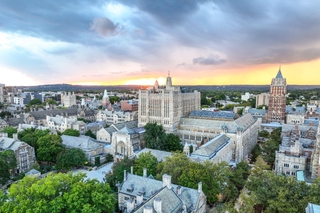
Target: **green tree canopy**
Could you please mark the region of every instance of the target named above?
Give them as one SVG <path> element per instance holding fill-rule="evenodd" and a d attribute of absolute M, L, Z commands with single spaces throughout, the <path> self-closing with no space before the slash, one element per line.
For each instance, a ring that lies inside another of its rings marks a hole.
<path fill-rule="evenodd" d="M 165 152 L 166 151 L 182 151 L 183 147 L 181 143 L 181 141 L 178 135 L 172 134 L 174 133 L 170 133 L 166 135 L 166 139 L 164 147 Z"/>
<path fill-rule="evenodd" d="M 32 105 L 38 105 L 42 104 L 41 100 L 37 98 L 35 98 L 31 100 L 27 105 L 31 106 Z"/>
<path fill-rule="evenodd" d="M 11 138 L 13 138 L 13 134 L 17 133 L 17 129 L 11 126 L 7 126 L 6 128 L 5 126 L 1 132 L 8 133 L 8 137 Z"/>
<path fill-rule="evenodd" d="M 88 132 L 85 133 L 85 135 L 90 137 L 96 139 L 96 135 L 92 133 L 92 131 L 90 129 L 86 131 Z"/>
<path fill-rule="evenodd" d="M 162 125 L 158 125 L 157 123 L 147 123 L 144 128 L 145 128 L 144 138 L 146 142 L 146 147 L 149 148 L 153 149 L 164 150 L 166 141 L 166 135 L 165 130 L 164 130 Z"/>
<path fill-rule="evenodd" d="M 37 142 L 38 149 L 37 150 L 37 157 L 39 161 L 43 161 L 55 163 L 57 159 L 58 154 L 64 150 L 64 146 L 63 146 L 61 137 L 57 135 L 53 135 L 49 134 L 39 138 Z"/>
<path fill-rule="evenodd" d="M 78 130 L 70 129 L 66 129 L 63 133 L 62 131 L 62 135 L 75 136 L 76 137 L 80 136 L 80 132 Z"/>
<path fill-rule="evenodd" d="M 69 213 L 77 212 L 84 213 L 91 213 L 95 212 L 102 213 L 113 213 L 116 202 L 114 195 L 112 194 L 108 183 L 102 183 L 95 179 L 90 180 L 86 178 L 85 174 L 80 173 L 72 175 L 72 173 L 65 174 L 61 173 L 57 174 L 51 174 L 39 180 L 37 177 L 32 176 L 26 177 L 20 181 L 12 185 L 9 189 L 9 193 L 7 197 L 7 202 L 4 202 L 2 206 L 0 206 L 0 213 L 13 212 L 58 213 L 62 212 Z"/>
<path fill-rule="evenodd" d="M 134 160 L 130 159 L 127 157 L 126 157 L 122 160 L 114 163 L 114 164 L 112 168 L 112 174 L 107 174 L 106 177 L 107 181 L 110 185 L 112 189 L 116 191 L 117 189 L 116 185 L 119 181 L 120 184 L 123 180 L 124 178 L 124 171 L 125 169 L 128 173 L 131 169 L 131 165 L 132 167 L 134 164 Z"/>
<path fill-rule="evenodd" d="M 4 184 L 9 180 L 10 180 L 11 173 L 10 170 L 14 170 L 16 168 L 17 164 L 16 158 L 14 152 L 11 150 L 5 150 L 0 152 L 0 184 Z"/>
<path fill-rule="evenodd" d="M 79 167 L 84 165 L 84 163 L 88 161 L 86 157 L 84 152 L 81 149 L 77 148 L 73 148 L 69 149 L 65 149 L 57 155 L 57 169 L 63 170 L 67 170 L 71 168 L 72 167 Z"/>
<path fill-rule="evenodd" d="M 146 168 L 147 170 L 148 175 L 150 174 L 153 176 L 157 175 L 156 174 L 156 168 L 158 164 L 157 158 L 151 154 L 150 150 L 149 152 L 141 153 L 134 163 L 134 173 L 136 173 L 141 176 L 143 175 L 143 168 Z"/>
<path fill-rule="evenodd" d="M 12 114 L 8 111 L 2 111 L 0 112 L 0 116 L 3 120 L 6 116 L 8 117 L 12 117 Z"/>

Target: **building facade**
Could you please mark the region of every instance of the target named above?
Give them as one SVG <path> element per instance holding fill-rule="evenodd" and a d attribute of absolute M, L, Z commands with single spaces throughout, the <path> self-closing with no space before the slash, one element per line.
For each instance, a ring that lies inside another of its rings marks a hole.
<path fill-rule="evenodd" d="M 272 81 L 270 87 L 270 93 L 268 107 L 267 121 L 268 123 L 273 122 L 285 123 L 286 111 L 286 101 L 287 85 L 286 80 L 282 75 L 280 68 L 279 70 L 276 77 L 272 79 Z"/>
<path fill-rule="evenodd" d="M 200 110 L 200 92 L 196 91 L 192 93 L 185 93 L 181 92 L 180 87 L 176 87 L 172 86 L 172 81 L 170 76 L 167 77 L 166 85 L 164 88 L 160 88 L 156 82 L 155 86 L 146 90 L 139 90 L 139 102 L 138 119 L 138 123 L 139 127 L 144 126 L 150 122 L 155 122 L 162 125 L 167 133 L 175 133 L 178 129 L 179 122 L 181 117 L 189 115 L 190 112 L 196 110 Z"/>
<path fill-rule="evenodd" d="M 73 91 L 73 93 L 69 92 L 62 92 L 61 97 L 61 102 L 62 106 L 66 107 L 70 107 L 74 105 L 76 105 L 76 95 L 75 95 Z"/>
<path fill-rule="evenodd" d="M 264 106 L 262 105 L 268 106 L 269 102 L 269 98 L 270 94 L 268 93 L 262 93 L 258 95 L 256 95 L 256 108 L 260 107 L 258 106 Z"/>
<path fill-rule="evenodd" d="M 116 124 L 121 123 L 132 121 L 138 119 L 138 115 L 137 112 L 133 112 L 115 111 L 103 110 L 99 110 L 99 111 L 96 115 L 96 120 L 99 121 L 103 121 L 108 125 Z"/>

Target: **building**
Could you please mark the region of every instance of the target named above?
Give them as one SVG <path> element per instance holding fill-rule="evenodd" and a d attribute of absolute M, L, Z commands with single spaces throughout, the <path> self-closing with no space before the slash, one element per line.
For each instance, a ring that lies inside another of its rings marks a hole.
<path fill-rule="evenodd" d="M 287 85 L 286 80 L 282 75 L 280 68 L 279 70 L 276 77 L 272 79 L 272 81 L 270 87 L 270 93 L 268 107 L 267 121 L 268 123 L 273 122 L 285 123 L 286 119 L 285 120 L 286 114 L 286 101 Z"/>
<path fill-rule="evenodd" d="M 19 173 L 26 172 L 30 170 L 35 163 L 36 161 L 35 153 L 34 148 L 26 143 L 19 140 L 17 134 L 13 134 L 13 138 L 3 137 L 5 136 L 0 136 L 0 152 L 4 150 L 13 150 L 17 161 L 17 165 L 16 172 Z"/>
<path fill-rule="evenodd" d="M 97 130 L 96 138 L 97 136 L 97 140 L 99 140 L 111 143 L 112 141 L 112 134 L 118 131 L 126 126 L 131 129 L 139 127 L 138 126 L 138 121 L 136 120 L 134 121 L 125 122 L 123 123 L 113 124 L 106 128 L 103 128 L 98 131 Z"/>
<path fill-rule="evenodd" d="M 93 164 L 94 164 L 94 157 L 97 156 L 106 154 L 105 146 L 108 145 L 107 143 L 100 141 L 94 139 L 88 136 L 84 136 L 82 135 L 78 137 L 65 135 L 61 135 L 62 141 L 62 143 L 68 148 L 78 148 L 82 150 L 85 154 L 87 159 Z"/>
<path fill-rule="evenodd" d="M 192 93 L 185 93 L 180 90 L 180 87 L 176 87 L 172 86 L 172 81 L 170 76 L 168 76 L 166 82 L 166 86 L 163 88 L 159 87 L 157 81 L 155 86 L 146 90 L 139 90 L 139 102 L 138 119 L 138 123 L 139 127 L 144 126 L 150 122 L 155 122 L 160 125 L 162 125 L 167 133 L 173 133 L 177 132 L 180 120 L 181 117 L 190 115 L 188 114 L 195 110 L 200 110 L 200 92 L 196 91 Z"/>
<path fill-rule="evenodd" d="M 5 90 L 5 84 L 0 84 L 0 102 L 3 103 L 4 103 L 4 102 L 5 98 L 4 100 Z"/>
<path fill-rule="evenodd" d="M 73 91 L 73 93 L 69 92 L 62 92 L 61 97 L 61 102 L 62 106 L 66 107 L 70 107 L 76 105 L 76 95 L 75 95 Z"/>
<path fill-rule="evenodd" d="M 308 205 L 305 210 L 305 213 L 320 213 L 320 205 L 309 203 L 308 204 Z"/>
<path fill-rule="evenodd" d="M 97 114 L 96 115 L 96 120 L 99 121 L 103 121 L 108 125 L 122 123 L 131 121 L 139 119 L 138 118 L 138 114 L 137 112 L 133 112 L 115 111 L 103 110 L 99 110 Z"/>
<path fill-rule="evenodd" d="M 269 98 L 270 94 L 268 93 L 262 93 L 258 95 L 256 95 L 256 108 L 258 108 L 260 106 L 268 106 L 269 102 Z"/>
<path fill-rule="evenodd" d="M 52 117 L 47 115 L 46 118 L 46 123 L 50 130 L 54 130 L 58 131 L 63 132 L 67 129 L 79 130 L 77 131 L 79 131 L 81 135 L 85 134 L 87 130 L 86 128 L 86 124 L 82 121 L 77 121 L 77 119 L 64 117 L 65 116 L 60 116 Z"/>
<path fill-rule="evenodd" d="M 0 130 L 4 128 L 5 127 L 10 126 L 8 124 L 4 119 L 0 118 Z"/>
<path fill-rule="evenodd" d="M 247 92 L 243 95 L 241 95 L 241 100 L 246 101 L 250 100 L 248 99 L 255 97 L 253 95 L 248 92 Z"/>
<path fill-rule="evenodd" d="M 318 128 L 316 134 L 316 141 L 314 145 L 314 149 L 311 158 L 311 169 L 310 167 L 311 174 L 311 178 L 315 179 L 316 178 L 320 177 L 320 125 L 318 125 Z"/>
<path fill-rule="evenodd" d="M 212 162 L 217 164 L 222 162 L 224 161 L 228 163 L 234 160 L 233 157 L 233 149 L 234 141 L 226 135 L 224 134 L 220 134 L 222 135 L 219 135 L 213 139 L 207 142 L 191 153 L 190 158 L 191 159 L 195 161 L 202 162 L 208 160 Z"/>
<path fill-rule="evenodd" d="M 103 107 L 107 107 L 110 103 L 109 97 L 107 91 L 108 90 L 104 90 L 104 94 L 102 100 L 102 105 Z"/>
<path fill-rule="evenodd" d="M 121 106 L 121 110 L 124 111 L 128 111 L 132 112 L 134 111 L 138 111 L 138 104 L 140 102 L 136 99 L 132 99 L 130 100 L 124 100 L 120 101 Z"/>
<path fill-rule="evenodd" d="M 124 180 L 119 186 L 118 200 L 119 208 L 122 212 L 131 213 L 146 213 L 161 212 L 165 213 L 169 212 L 176 213 L 202 213 L 206 212 L 206 197 L 202 190 L 202 183 L 198 183 L 198 189 L 192 189 L 187 187 L 176 185 L 171 183 L 171 176 L 166 174 L 162 175 L 162 181 L 155 180 L 152 176 L 147 177 L 147 171 L 145 168 L 142 176 L 134 175 L 132 170 L 130 174 L 124 171 Z"/>
<path fill-rule="evenodd" d="M 188 117 L 184 117 L 180 119 L 179 128 L 177 132 L 182 142 L 185 142 L 199 146 L 206 141 L 209 141 L 222 133 L 226 134 L 231 140 L 234 145 L 232 148 L 232 157 L 235 162 L 239 162 L 247 159 L 251 151 L 255 145 L 257 141 L 258 131 L 260 128 L 261 122 L 261 118 L 254 119 L 252 115 L 248 114 L 244 115 L 240 117 L 236 113 L 228 112 L 216 112 L 202 110 L 202 111 L 192 111 Z"/>
<path fill-rule="evenodd" d="M 313 125 L 301 125 L 283 124 L 282 127 L 282 134 L 281 132 L 282 141 L 278 151 L 276 151 L 275 166 L 275 172 L 278 174 L 282 174 L 290 176 L 296 176 L 297 171 L 309 171 L 315 173 L 317 165 L 314 165 L 315 168 L 312 168 L 313 163 L 311 158 L 315 158 L 314 153 L 315 146 L 317 139 L 317 127 Z"/>

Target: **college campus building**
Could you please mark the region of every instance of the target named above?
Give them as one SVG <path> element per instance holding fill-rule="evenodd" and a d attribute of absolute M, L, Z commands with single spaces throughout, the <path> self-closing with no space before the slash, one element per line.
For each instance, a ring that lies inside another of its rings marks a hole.
<path fill-rule="evenodd" d="M 155 122 L 162 125 L 167 133 L 173 133 L 177 132 L 179 123 L 181 117 L 190 115 L 188 114 L 195 110 L 200 110 L 200 92 L 196 91 L 192 93 L 185 93 L 181 91 L 180 87 L 176 87 L 172 86 L 172 81 L 170 75 L 167 76 L 165 87 L 159 87 L 157 80 L 154 86 L 146 90 L 139 90 L 139 98 L 138 121 L 138 127 L 144 126 L 148 123 Z"/>

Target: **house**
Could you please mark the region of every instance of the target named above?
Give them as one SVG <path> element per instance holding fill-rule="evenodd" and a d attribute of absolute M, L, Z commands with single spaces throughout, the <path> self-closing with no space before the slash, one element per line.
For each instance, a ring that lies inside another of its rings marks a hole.
<path fill-rule="evenodd" d="M 127 213 L 163 212 L 164 213 L 170 212 L 177 213 L 185 212 L 186 213 L 201 213 L 206 212 L 206 197 L 202 190 L 202 183 L 198 183 L 198 189 L 194 189 L 177 185 L 171 183 L 171 176 L 166 174 L 162 175 L 162 181 L 156 180 L 151 176 L 147 177 L 147 171 L 145 168 L 142 176 L 140 176 L 124 171 L 124 181 L 119 185 L 118 194 L 119 209 Z"/>
<path fill-rule="evenodd" d="M 35 164 L 36 160 L 34 148 L 26 143 L 19 140 L 17 134 L 13 134 L 13 138 L 11 138 L 0 136 L 0 152 L 4 150 L 12 150 L 14 151 L 17 162 L 17 166 L 16 171 L 18 173 L 26 172 L 31 169 L 34 164 Z"/>

